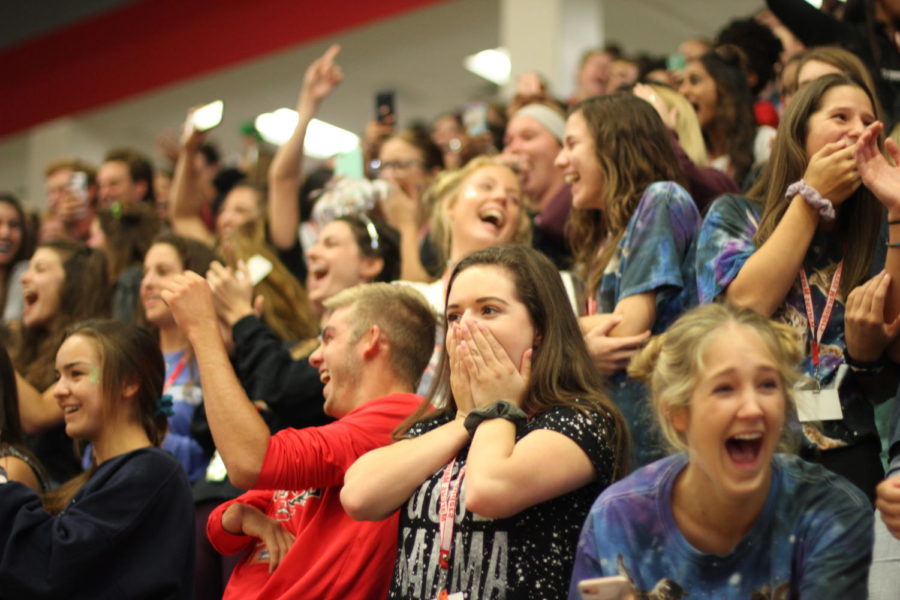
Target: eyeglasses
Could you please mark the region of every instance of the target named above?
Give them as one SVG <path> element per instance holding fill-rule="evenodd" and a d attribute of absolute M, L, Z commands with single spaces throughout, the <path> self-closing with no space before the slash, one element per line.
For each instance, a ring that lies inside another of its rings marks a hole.
<path fill-rule="evenodd" d="M 371 171 L 377 173 L 389 169 L 404 171 L 412 168 L 416 166 L 424 167 L 424 162 L 416 159 L 408 159 L 406 160 L 400 160 L 386 161 L 374 160 L 370 162 L 370 167 Z"/>

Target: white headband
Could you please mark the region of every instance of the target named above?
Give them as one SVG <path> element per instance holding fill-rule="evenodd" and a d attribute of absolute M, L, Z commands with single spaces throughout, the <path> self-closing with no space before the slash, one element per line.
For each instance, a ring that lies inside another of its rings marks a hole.
<path fill-rule="evenodd" d="M 564 137 L 565 123 L 565 118 L 557 111 L 543 104 L 533 103 L 523 107 L 514 113 L 513 117 L 520 115 L 530 117 L 539 123 L 561 143 Z"/>

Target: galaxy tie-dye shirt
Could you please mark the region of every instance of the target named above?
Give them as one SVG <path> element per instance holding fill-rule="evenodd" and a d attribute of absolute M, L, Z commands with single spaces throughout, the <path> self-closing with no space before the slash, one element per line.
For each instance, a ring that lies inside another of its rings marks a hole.
<path fill-rule="evenodd" d="M 590 578 L 625 574 L 643 600 L 689 599 L 694 600 L 780 600 L 791 598 L 823 600 L 865 598 L 873 540 L 873 513 L 866 497 L 853 484 L 821 467 L 789 455 L 773 456 L 771 485 L 764 507 L 747 535 L 726 555 L 709 554 L 694 548 L 680 532 L 672 512 L 671 501 L 674 481 L 687 464 L 687 455 L 677 454 L 653 463 L 608 488 L 592 507 L 578 544 L 569 596 L 570 600 L 580 600 L 576 582 Z"/>
<path fill-rule="evenodd" d="M 592 483 L 556 498 L 528 508 L 507 519 L 488 519 L 466 510 L 465 477 L 460 489 L 447 576 L 447 589 L 450 594 L 460 592 L 466 600 L 556 599 L 565 597 L 579 532 L 594 498 L 610 484 L 615 456 L 610 447 L 612 423 L 595 411 L 587 412 L 568 407 L 556 407 L 543 412 L 530 419 L 516 434 L 517 441 L 532 431 L 547 430 L 558 432 L 573 440 L 587 455 L 596 469 L 597 477 Z M 439 581 L 439 504 L 443 466 L 416 490 L 400 511 L 398 553 L 390 595 L 391 599 L 432 599 L 437 597 Z M 444 415 L 415 424 L 408 434 L 414 438 L 450 421 L 451 416 Z M 466 463 L 468 446 L 459 453 L 453 470 L 451 486 L 455 486 L 460 470 Z"/>
<path fill-rule="evenodd" d="M 652 327 L 652 334 L 662 333 L 684 312 L 696 303 L 695 275 L 693 269 L 693 243 L 700 225 L 700 217 L 695 204 L 688 192 L 674 182 L 663 181 L 654 183 L 647 187 L 603 275 L 597 297 L 599 313 L 612 313 L 619 302 L 627 297 L 648 292 L 655 292 L 656 317 Z M 633 441 L 632 466 L 640 466 L 662 457 L 665 452 L 655 424 L 655 417 L 649 404 L 647 387 L 629 377 L 622 371 L 609 378 L 606 391 L 621 409 L 631 430 Z"/>
<path fill-rule="evenodd" d="M 719 298 L 757 248 L 753 238 L 758 228 L 763 206 L 737 195 L 725 195 L 712 204 L 700 230 L 696 258 L 697 286 L 701 304 L 711 302 Z M 838 291 L 828 323 L 823 333 L 820 346 L 820 364 L 817 370 L 813 365 L 810 348 L 810 330 L 799 275 L 782 303 L 771 318 L 787 324 L 798 332 L 808 353 L 800 368 L 805 374 L 816 377 L 821 384 L 828 384 L 834 377 L 838 368 L 844 361 L 845 344 L 844 331 L 845 296 Z M 877 436 L 872 406 L 851 374 L 845 379 L 839 393 L 844 419 L 825 422 L 816 427 L 804 426 L 805 442 L 824 450 L 854 444 L 869 436 Z M 815 235 L 806 253 L 804 267 L 809 282 L 814 313 L 818 322 L 823 313 L 832 279 L 841 258 L 841 245 L 835 234 L 829 234 L 819 231 Z M 885 230 L 873 232 L 872 243 L 876 244 L 871 277 L 880 271 L 885 261 Z"/>

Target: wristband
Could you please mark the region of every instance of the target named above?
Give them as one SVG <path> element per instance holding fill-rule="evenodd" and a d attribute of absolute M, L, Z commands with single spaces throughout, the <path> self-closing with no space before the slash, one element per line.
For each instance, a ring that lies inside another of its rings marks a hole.
<path fill-rule="evenodd" d="M 500 400 L 481 408 L 474 409 L 465 417 L 464 426 L 472 437 L 482 421 L 500 418 L 512 422 L 517 428 L 527 422 L 527 417 L 526 413 L 512 403 Z"/>
<path fill-rule="evenodd" d="M 844 359 L 851 371 L 858 374 L 862 374 L 875 375 L 881 373 L 887 365 L 886 361 L 883 357 L 871 362 L 858 361 L 854 359 L 845 351 L 844 354 Z"/>
<path fill-rule="evenodd" d="M 785 198 L 789 200 L 798 194 L 802 196 L 809 205 L 818 211 L 822 218 L 828 221 L 834 220 L 835 216 L 835 210 L 832 202 L 826 198 L 823 198 L 819 192 L 814 188 L 810 186 L 802 179 L 791 184 L 785 193 Z"/>

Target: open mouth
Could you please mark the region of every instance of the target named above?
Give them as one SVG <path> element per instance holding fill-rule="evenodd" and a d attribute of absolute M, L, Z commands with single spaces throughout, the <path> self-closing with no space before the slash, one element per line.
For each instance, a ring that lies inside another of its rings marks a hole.
<path fill-rule="evenodd" d="M 9 240 L 0 240 L 0 253 L 8 253 L 12 251 L 12 242 Z"/>
<path fill-rule="evenodd" d="M 329 383 L 331 379 L 330 372 L 326 370 L 320 372 L 320 379 L 321 383 L 325 384 Z"/>
<path fill-rule="evenodd" d="M 570 185 L 580 180 L 580 178 L 579 174 L 575 173 L 569 173 L 565 174 L 564 179 L 565 183 L 570 184 Z"/>
<path fill-rule="evenodd" d="M 487 223 L 500 230 L 505 225 L 506 221 L 505 214 L 500 210 L 496 208 L 487 208 L 479 213 L 479 219 L 483 222 Z"/>
<path fill-rule="evenodd" d="M 72 405 L 63 407 L 63 412 L 65 416 L 71 415 L 79 410 L 79 406 L 70 406 Z"/>
<path fill-rule="evenodd" d="M 33 290 L 23 290 L 23 297 L 24 303 L 26 308 L 30 308 L 37 302 L 38 298 L 38 293 Z"/>
<path fill-rule="evenodd" d="M 326 265 L 318 264 L 310 265 L 309 274 L 311 282 L 318 282 L 325 278 L 329 271 L 328 267 Z"/>
<path fill-rule="evenodd" d="M 763 438 L 762 432 L 735 435 L 726 441 L 726 449 L 732 461 L 739 465 L 751 465 L 755 463 L 760 454 L 762 448 Z"/>

